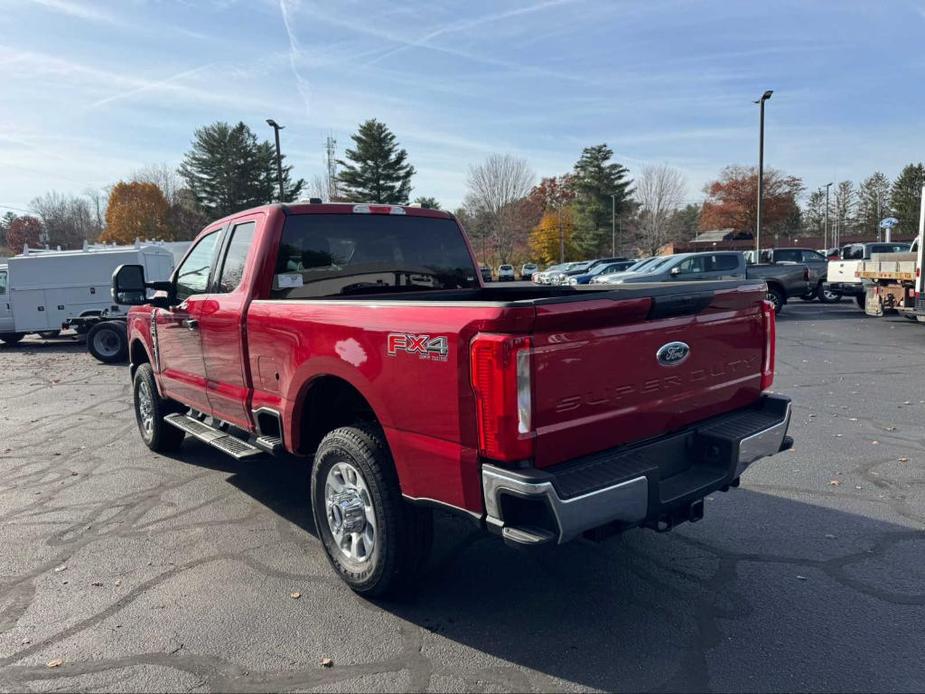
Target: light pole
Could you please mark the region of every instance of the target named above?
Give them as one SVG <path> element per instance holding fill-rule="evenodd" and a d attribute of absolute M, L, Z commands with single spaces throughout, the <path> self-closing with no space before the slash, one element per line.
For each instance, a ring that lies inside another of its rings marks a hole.
<path fill-rule="evenodd" d="M 280 138 L 279 131 L 285 127 L 278 124 L 272 119 L 267 119 L 266 123 L 274 129 L 275 139 L 278 178 L 279 194 L 280 202 L 284 201 L 284 196 L 283 175 L 281 161 Z"/>
<path fill-rule="evenodd" d="M 763 175 L 764 153 L 764 124 L 765 102 L 771 98 L 774 90 L 766 90 L 760 98 L 753 103 L 760 104 L 760 119 L 759 152 L 758 189 L 758 193 L 756 217 L 756 258 L 760 258 L 760 246 L 761 220 L 763 201 Z"/>
<path fill-rule="evenodd" d="M 824 247 L 828 250 L 828 235 L 829 213 L 829 193 L 830 189 L 833 184 L 831 182 L 825 185 L 826 193 L 825 219 L 824 224 Z"/>
<path fill-rule="evenodd" d="M 615 194 L 611 194 L 612 204 L 612 250 L 611 257 L 616 257 L 615 248 L 616 227 L 615 220 Z"/>

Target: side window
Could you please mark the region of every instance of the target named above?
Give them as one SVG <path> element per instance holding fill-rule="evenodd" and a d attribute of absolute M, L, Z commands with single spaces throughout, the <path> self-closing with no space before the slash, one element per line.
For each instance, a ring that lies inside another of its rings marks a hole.
<path fill-rule="evenodd" d="M 680 273 L 685 274 L 700 273 L 704 272 L 704 256 L 697 255 L 689 258 L 685 260 L 679 265 Z"/>
<path fill-rule="evenodd" d="M 7 290 L 7 271 L 0 271 L 0 296 L 5 295 Z"/>
<path fill-rule="evenodd" d="M 722 254 L 720 255 L 713 256 L 712 270 L 725 272 L 738 270 L 739 262 L 735 256 L 730 254 Z"/>
<path fill-rule="evenodd" d="M 217 230 L 203 237 L 193 248 L 179 267 L 176 276 L 176 296 L 181 302 L 190 296 L 206 292 L 217 239 L 219 235 Z"/>
<path fill-rule="evenodd" d="M 803 251 L 803 262 L 823 262 L 827 259 L 823 255 L 815 251 Z"/>
<path fill-rule="evenodd" d="M 774 259 L 779 262 L 783 261 L 786 262 L 800 262 L 803 251 L 787 249 L 779 249 L 774 252 Z"/>
<path fill-rule="evenodd" d="M 235 226 L 232 231 L 232 235 L 219 276 L 218 287 L 217 291 L 224 293 L 229 293 L 233 291 L 239 286 L 242 279 L 246 261 L 252 242 L 255 229 L 255 222 L 246 222 Z"/>

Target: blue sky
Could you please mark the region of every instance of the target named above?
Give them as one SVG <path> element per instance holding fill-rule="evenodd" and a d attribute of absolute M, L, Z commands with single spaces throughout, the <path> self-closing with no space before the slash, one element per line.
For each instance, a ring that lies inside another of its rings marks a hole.
<path fill-rule="evenodd" d="M 196 127 L 216 120 L 245 121 L 264 138 L 273 134 L 263 121 L 271 116 L 284 125 L 283 146 L 300 177 L 321 174 L 323 138 L 333 132 L 341 154 L 358 122 L 374 116 L 391 126 L 415 166 L 414 195 L 434 195 L 447 207 L 456 207 L 464 195 L 467 168 L 493 152 L 510 152 L 526 158 L 539 177 L 567 172 L 584 146 L 606 141 L 632 172 L 649 163 L 668 163 L 685 173 L 690 201 L 702 199 L 701 189 L 726 163 L 753 164 L 757 158 L 757 97 L 766 89 L 776 90 L 767 107 L 766 164 L 803 178 L 809 189 L 843 178 L 860 179 L 878 168 L 893 178 L 904 163 L 925 158 L 925 97 L 919 83 L 924 65 L 925 1 L 749 2 L 539 0 L 377 2 L 285 0 L 120 0 L 0 0 L 0 205 L 25 209 L 32 198 L 49 190 L 71 193 L 107 186 L 148 163 L 179 163 Z"/>

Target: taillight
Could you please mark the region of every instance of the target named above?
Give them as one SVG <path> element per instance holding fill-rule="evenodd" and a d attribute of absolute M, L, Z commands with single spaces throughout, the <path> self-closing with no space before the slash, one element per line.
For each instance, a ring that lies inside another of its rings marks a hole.
<path fill-rule="evenodd" d="M 776 316 L 773 303 L 767 301 L 762 301 L 762 315 L 765 338 L 760 385 L 761 390 L 769 389 L 773 385 L 775 364 L 776 334 Z"/>
<path fill-rule="evenodd" d="M 471 341 L 470 350 L 471 381 L 476 397 L 479 450 L 485 457 L 501 461 L 514 461 L 532 458 L 534 451 L 534 434 L 532 430 L 531 343 L 530 338 L 488 333 L 478 335 Z"/>

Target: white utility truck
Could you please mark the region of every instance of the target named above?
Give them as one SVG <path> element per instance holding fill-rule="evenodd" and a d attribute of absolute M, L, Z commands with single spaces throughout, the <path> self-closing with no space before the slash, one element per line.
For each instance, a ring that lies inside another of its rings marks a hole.
<path fill-rule="evenodd" d="M 861 266 L 865 260 L 870 260 L 880 254 L 903 254 L 909 252 L 910 244 L 902 242 L 871 242 L 850 244 L 843 246 L 840 251 L 840 258 L 828 261 L 827 278 L 823 286 L 825 291 L 842 296 L 853 296 L 858 306 L 863 309 L 865 305 L 866 286 L 870 283 L 864 281 L 859 275 Z"/>
<path fill-rule="evenodd" d="M 858 278 L 866 284 L 865 305 L 865 314 L 878 316 L 895 311 L 910 319 L 925 323 L 925 297 L 921 269 L 923 265 L 923 232 L 925 232 L 925 197 L 923 197 L 920 213 L 918 237 L 914 240 L 908 252 L 878 254 L 862 262 L 858 270 Z"/>
<path fill-rule="evenodd" d="M 123 308 L 115 304 L 111 297 L 112 274 L 121 264 L 141 264 L 154 279 L 165 280 L 169 278 L 175 264 L 174 254 L 158 245 L 141 245 L 133 247 L 89 247 L 82 250 L 33 252 L 26 248 L 23 254 L 6 259 L 5 265 L 0 265 L 0 342 L 14 345 L 29 333 L 49 337 L 56 336 L 62 329 L 73 328 L 80 334 L 87 334 L 89 352 L 102 361 L 111 362 L 123 360 L 127 352 Z"/>

